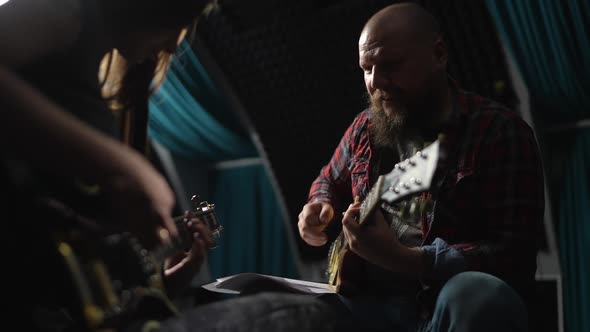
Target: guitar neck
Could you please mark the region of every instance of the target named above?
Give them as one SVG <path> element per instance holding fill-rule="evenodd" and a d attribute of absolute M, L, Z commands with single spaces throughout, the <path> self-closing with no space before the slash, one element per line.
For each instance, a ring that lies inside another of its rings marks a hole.
<path fill-rule="evenodd" d="M 160 263 L 164 261 L 167 258 L 186 250 L 192 245 L 192 236 L 189 231 L 187 226 L 183 223 L 177 223 L 177 227 L 179 234 L 178 240 L 173 240 L 166 244 L 162 244 L 158 246 L 152 250 L 151 254 L 154 260 Z"/>
<path fill-rule="evenodd" d="M 213 205 L 208 205 L 203 207 L 202 207 L 197 211 L 192 212 L 188 215 L 175 218 L 175 223 L 177 227 L 179 235 L 178 239 L 166 245 L 161 245 L 152 251 L 152 255 L 157 261 L 162 262 L 167 258 L 182 251 L 189 251 L 193 242 L 193 232 L 189 229 L 188 222 L 192 219 L 197 218 L 207 226 L 211 232 L 213 239 L 218 239 L 223 228 L 217 221 L 214 211 Z"/>
<path fill-rule="evenodd" d="M 379 177 L 367 196 L 363 202 L 362 201 L 359 217 L 359 224 L 362 224 L 367 221 L 368 218 L 379 204 L 381 201 L 380 197 L 382 189 L 383 181 L 383 176 L 379 176 Z"/>

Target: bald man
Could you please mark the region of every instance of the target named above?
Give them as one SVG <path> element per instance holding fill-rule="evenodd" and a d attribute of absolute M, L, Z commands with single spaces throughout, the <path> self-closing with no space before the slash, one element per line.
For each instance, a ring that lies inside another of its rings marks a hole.
<path fill-rule="evenodd" d="M 370 106 L 356 116 L 342 138 L 329 163 L 323 167 L 310 189 L 309 199 L 299 215 L 298 225 L 301 238 L 311 246 L 322 246 L 329 243 L 325 229 L 340 213 L 343 233 L 357 259 L 360 278 L 342 281 L 339 300 L 346 305 L 344 312 L 355 328 L 371 330 L 486 331 L 526 331 L 528 323 L 526 302 L 532 294 L 536 269 L 537 233 L 542 224 L 544 200 L 542 167 L 534 132 L 518 115 L 496 102 L 463 90 L 447 73 L 447 47 L 435 18 L 417 4 L 403 3 L 384 8 L 369 19 L 359 37 L 359 64 L 362 69 Z M 441 150 L 447 158 L 441 163 L 430 190 L 390 205 L 382 205 L 368 223 L 361 226 L 356 222 L 360 209 L 360 203 L 348 205 L 355 196 L 362 202 L 379 176 L 390 172 L 395 164 L 408 158 L 437 139 L 439 134 L 444 134 Z M 433 210 L 420 214 L 403 213 L 403 207 L 422 203 L 427 199 L 434 201 Z"/>

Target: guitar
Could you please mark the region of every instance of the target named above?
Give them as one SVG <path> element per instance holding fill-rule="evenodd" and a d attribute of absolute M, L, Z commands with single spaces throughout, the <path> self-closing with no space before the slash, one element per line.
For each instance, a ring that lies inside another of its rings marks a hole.
<path fill-rule="evenodd" d="M 154 322 L 179 314 L 173 303 L 168 297 L 163 278 L 163 263 L 166 258 L 183 251 L 190 249 L 193 237 L 189 231 L 187 223 L 194 218 L 198 218 L 205 223 L 212 232 L 214 239 L 218 239 L 223 228 L 217 221 L 214 204 L 202 201 L 196 195 L 191 198 L 195 209 L 174 218 L 180 237 L 179 241 L 174 241 L 168 245 L 161 245 L 151 250 L 144 248 L 138 239 L 129 233 L 115 233 L 103 234 L 93 226 L 95 221 L 78 214 L 60 201 L 54 200 L 45 200 L 45 210 L 57 215 L 70 226 L 53 232 L 53 244 L 69 278 L 76 298 L 68 311 L 74 317 L 75 330 L 95 331 L 116 330 L 132 323 L 141 322 L 145 328 Z"/>
<path fill-rule="evenodd" d="M 416 155 L 397 164 L 390 173 L 379 176 L 376 182 L 372 187 L 365 200 L 361 203 L 358 221 L 360 225 L 364 225 L 370 220 L 375 209 L 385 204 L 390 205 L 416 194 L 430 189 L 439 160 L 440 154 L 440 136 L 439 139 L 422 150 L 417 152 Z M 338 294 L 353 294 L 358 292 L 358 287 L 363 279 L 363 270 L 362 266 L 366 263 L 362 258 L 351 251 L 343 232 L 342 231 L 331 245 L 328 255 L 328 267 L 326 271 L 328 283 L 334 287 Z M 407 206 L 407 213 L 425 212 L 430 202 L 426 201 L 421 208 Z"/>

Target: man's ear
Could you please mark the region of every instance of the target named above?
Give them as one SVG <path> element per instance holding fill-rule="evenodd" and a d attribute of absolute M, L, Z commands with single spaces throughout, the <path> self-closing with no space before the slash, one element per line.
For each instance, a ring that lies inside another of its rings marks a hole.
<path fill-rule="evenodd" d="M 443 37 L 439 36 L 434 43 L 433 56 L 435 65 L 439 66 L 444 69 L 446 69 L 447 64 L 448 60 L 448 49 L 445 41 Z"/>

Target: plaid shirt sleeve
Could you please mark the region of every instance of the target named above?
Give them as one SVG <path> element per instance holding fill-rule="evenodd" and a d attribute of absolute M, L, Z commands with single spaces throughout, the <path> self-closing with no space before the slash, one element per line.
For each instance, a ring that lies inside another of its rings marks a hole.
<path fill-rule="evenodd" d="M 458 273 L 466 270 L 486 272 L 507 279 L 519 278 L 534 275 L 536 269 L 537 237 L 541 228 L 544 209 L 544 180 L 542 166 L 537 144 L 531 128 L 521 119 L 515 115 L 498 117 L 489 128 L 490 136 L 482 140 L 477 165 L 474 195 L 480 195 L 476 220 L 458 222 L 464 226 L 476 223 L 474 238 L 479 239 L 473 242 L 453 243 L 449 245 L 444 237 L 445 231 L 430 244 L 422 247 L 434 263 L 431 277 L 435 280 L 445 280 Z"/>
<path fill-rule="evenodd" d="M 319 175 L 313 182 L 309 191 L 308 202 L 319 201 L 324 201 L 336 206 L 351 195 L 351 180 L 350 165 L 354 152 L 355 142 L 358 141 L 367 118 L 366 111 L 357 116 L 345 132 L 333 154 L 328 164 L 322 168 Z"/>

